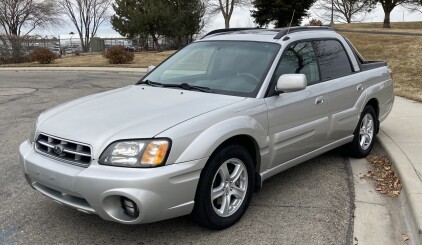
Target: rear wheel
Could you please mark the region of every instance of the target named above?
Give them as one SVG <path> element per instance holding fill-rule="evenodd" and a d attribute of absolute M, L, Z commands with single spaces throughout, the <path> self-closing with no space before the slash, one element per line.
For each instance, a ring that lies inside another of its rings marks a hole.
<path fill-rule="evenodd" d="M 358 124 L 356 129 L 354 133 L 354 139 L 349 145 L 351 156 L 358 158 L 362 158 L 367 156 L 371 151 L 373 147 L 378 125 L 377 121 L 378 119 L 375 111 L 372 106 L 366 106 L 362 113 Z"/>
<path fill-rule="evenodd" d="M 254 166 L 252 158 L 246 149 L 239 145 L 230 145 L 220 150 L 211 158 L 202 172 L 198 186 L 193 214 L 194 219 L 201 225 L 213 229 L 223 229 L 232 225 L 238 221 L 243 215 L 248 207 L 253 194 L 254 180 Z"/>

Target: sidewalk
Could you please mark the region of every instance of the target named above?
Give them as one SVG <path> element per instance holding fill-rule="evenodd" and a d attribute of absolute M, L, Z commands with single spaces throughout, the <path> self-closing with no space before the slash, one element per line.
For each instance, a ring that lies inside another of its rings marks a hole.
<path fill-rule="evenodd" d="M 402 183 L 403 187 L 400 197 L 404 212 L 405 220 L 410 229 L 410 242 L 413 244 L 422 244 L 422 103 L 417 102 L 399 97 L 396 97 L 393 109 L 389 116 L 381 125 L 381 129 L 378 136 L 378 140 L 391 158 L 394 168 Z"/>
<path fill-rule="evenodd" d="M 147 68 L 130 68 L 108 67 L 0 67 L 0 72 L 3 71 L 71 71 L 92 72 L 112 72 L 133 73 L 145 73 L 147 72 Z"/>

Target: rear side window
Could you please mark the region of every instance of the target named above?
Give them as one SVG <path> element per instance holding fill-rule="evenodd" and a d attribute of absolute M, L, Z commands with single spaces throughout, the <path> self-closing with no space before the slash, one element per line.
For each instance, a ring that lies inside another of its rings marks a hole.
<path fill-rule="evenodd" d="M 352 67 L 350 63 L 349 59 L 342 45 L 339 41 L 335 40 L 318 40 L 313 42 L 315 50 L 318 60 L 320 68 L 321 73 L 321 77 L 323 81 L 333 79 L 351 74 L 352 72 Z"/>
<path fill-rule="evenodd" d="M 316 60 L 316 56 L 311 42 L 297 42 L 299 43 L 294 43 L 289 46 L 284 53 L 281 59 L 281 61 L 276 71 L 276 81 L 281 75 L 288 74 L 302 74 L 306 75 L 308 86 L 315 84 L 320 80 L 318 66 Z"/>

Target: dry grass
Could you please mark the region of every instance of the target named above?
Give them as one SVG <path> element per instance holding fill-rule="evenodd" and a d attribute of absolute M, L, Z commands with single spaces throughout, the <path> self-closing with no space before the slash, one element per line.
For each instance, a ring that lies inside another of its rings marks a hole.
<path fill-rule="evenodd" d="M 422 22 L 392 22 L 391 25 L 391 29 L 383 28 L 383 23 L 379 22 L 375 22 L 373 23 L 363 23 L 341 24 L 337 24 L 333 27 L 338 30 L 353 30 L 357 31 L 361 30 L 364 31 L 368 31 L 387 32 L 385 33 L 391 32 L 418 33 L 422 34 Z"/>
<path fill-rule="evenodd" d="M 148 52 L 136 53 L 134 61 L 132 63 L 119 65 L 109 64 L 107 60 L 101 54 L 97 54 L 83 55 L 75 57 L 67 57 L 55 60 L 52 64 L 42 65 L 44 67 L 114 67 L 137 68 L 145 68 L 151 65 L 157 65 L 168 57 L 176 51 L 165 51 L 163 52 Z M 38 63 L 34 62 L 30 63 L 7 65 L 3 65 L 3 67 L 37 67 L 42 66 Z"/>
<path fill-rule="evenodd" d="M 348 37 L 364 57 L 368 60 L 382 60 L 387 61 L 394 73 L 395 89 L 395 94 L 403 97 L 422 102 L 422 37 L 398 36 L 378 35 L 374 35 L 354 33 L 343 33 L 344 36 Z"/>

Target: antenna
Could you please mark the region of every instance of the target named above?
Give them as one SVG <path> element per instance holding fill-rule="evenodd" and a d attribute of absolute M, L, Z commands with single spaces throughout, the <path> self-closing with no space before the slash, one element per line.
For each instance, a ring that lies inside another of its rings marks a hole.
<path fill-rule="evenodd" d="M 290 29 L 294 18 L 295 12 L 295 8 L 292 15 L 292 17 L 291 22 L 290 22 L 286 36 L 288 33 L 289 35 Z"/>

